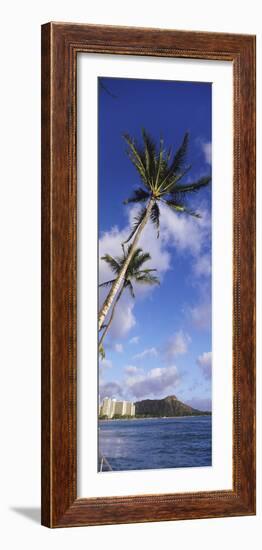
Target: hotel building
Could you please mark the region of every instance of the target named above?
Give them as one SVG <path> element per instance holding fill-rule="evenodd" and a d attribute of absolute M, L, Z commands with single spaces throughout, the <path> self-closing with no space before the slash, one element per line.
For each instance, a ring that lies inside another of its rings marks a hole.
<path fill-rule="evenodd" d="M 135 405 L 133 402 L 127 401 L 117 401 L 116 399 L 112 399 L 108 397 L 105 397 L 100 408 L 100 415 L 102 416 L 106 416 L 111 419 L 114 415 L 123 416 L 127 415 L 130 416 L 135 416 Z"/>

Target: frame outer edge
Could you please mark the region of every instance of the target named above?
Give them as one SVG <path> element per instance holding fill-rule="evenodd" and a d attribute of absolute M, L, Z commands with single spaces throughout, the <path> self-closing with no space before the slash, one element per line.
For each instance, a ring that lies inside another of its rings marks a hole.
<path fill-rule="evenodd" d="M 74 258 L 70 257 L 74 252 L 74 243 L 69 239 L 75 235 L 69 218 L 75 215 L 75 199 L 72 175 L 76 171 L 72 130 L 74 126 L 71 101 L 76 99 L 72 96 L 72 58 L 70 50 L 77 41 L 77 50 L 103 51 L 110 53 L 169 56 L 190 58 L 190 51 L 186 47 L 191 36 L 194 49 L 191 56 L 206 59 L 235 59 L 239 56 L 241 62 L 240 85 L 240 129 L 249 117 L 248 127 L 240 141 L 241 197 L 243 192 L 243 180 L 248 185 L 248 162 L 246 148 L 254 162 L 255 119 L 254 52 L 255 41 L 253 36 L 149 29 L 51 23 L 42 26 L 42 524 L 51 527 L 58 527 L 123 523 L 245 515 L 255 514 L 254 401 L 249 402 L 249 396 L 254 397 L 255 369 L 254 342 L 255 282 L 254 248 L 255 220 L 248 218 L 244 211 L 245 205 L 242 201 L 241 230 L 246 230 L 251 242 L 250 250 L 243 247 L 244 257 L 248 262 L 247 268 L 241 268 L 240 292 L 248 300 L 250 327 L 247 346 L 238 351 L 240 358 L 240 394 L 241 408 L 246 405 L 247 409 L 243 417 L 247 426 L 238 429 L 241 451 L 245 451 L 237 467 L 240 477 L 240 491 L 222 494 L 211 492 L 201 496 L 172 495 L 133 497 L 98 499 L 75 499 L 76 437 L 75 410 L 76 404 L 74 400 L 76 356 L 74 346 L 75 299 L 74 274 Z M 255 182 L 253 177 L 247 206 L 254 206 L 255 192 Z M 241 328 L 246 331 L 248 326 L 242 321 Z M 254 177 L 254 164 L 251 164 L 251 172 Z M 250 357 L 250 367 L 248 371 L 247 361 Z M 252 447 L 242 448 L 248 442 Z"/>
<path fill-rule="evenodd" d="M 41 430 L 41 523 L 48 527 L 52 527 L 52 460 L 51 439 L 52 435 L 51 416 L 51 333 L 52 329 L 51 320 L 51 198 L 51 150 L 52 146 L 51 129 L 51 24 L 44 24 L 41 30 L 41 124 L 41 413 L 42 417 Z"/>
<path fill-rule="evenodd" d="M 252 35 L 246 45 L 241 62 L 241 78 L 240 125 L 241 152 L 240 165 L 241 169 L 240 176 L 240 208 L 241 226 L 240 253 L 241 263 L 240 282 L 242 301 L 241 305 L 240 328 L 241 383 L 242 391 L 241 422 L 242 444 L 241 464 L 242 484 L 245 480 L 245 485 L 242 489 L 248 504 L 250 514 L 256 514 L 256 394 L 255 390 L 256 382 L 256 249 L 256 119 L 256 37 Z"/>

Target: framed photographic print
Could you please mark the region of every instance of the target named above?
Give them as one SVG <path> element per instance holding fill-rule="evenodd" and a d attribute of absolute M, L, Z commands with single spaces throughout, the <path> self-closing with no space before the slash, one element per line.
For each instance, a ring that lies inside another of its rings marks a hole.
<path fill-rule="evenodd" d="M 42 26 L 42 524 L 51 527 L 58 527 L 217 517 L 255 514 L 255 36 L 59 23 L 49 23 Z"/>

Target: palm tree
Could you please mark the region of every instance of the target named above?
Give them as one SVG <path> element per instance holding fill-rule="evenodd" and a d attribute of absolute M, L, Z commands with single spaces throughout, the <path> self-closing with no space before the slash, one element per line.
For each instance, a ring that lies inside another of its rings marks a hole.
<path fill-rule="evenodd" d="M 129 264 L 142 232 L 148 221 L 151 220 L 156 227 L 159 235 L 160 213 L 159 203 L 165 204 L 175 212 L 188 214 L 200 219 L 200 215 L 187 206 L 187 197 L 209 184 L 211 177 L 205 176 L 193 182 L 183 184 L 181 181 L 190 170 L 191 166 L 185 164 L 189 138 L 190 134 L 186 133 L 180 146 L 172 157 L 171 148 L 166 152 L 162 138 L 158 148 L 148 133 L 143 128 L 142 133 L 143 143 L 142 147 L 127 134 L 123 135 L 128 147 L 128 154 L 139 175 L 142 185 L 136 188 L 132 196 L 126 200 L 124 204 L 133 203 L 143 203 L 141 209 L 137 216 L 131 233 L 125 242 L 129 242 L 133 238 L 129 253 L 118 274 L 99 313 L 99 329 L 100 329 L 117 293 L 121 287 Z"/>
<path fill-rule="evenodd" d="M 129 289 L 132 298 L 135 298 L 134 288 L 132 282 L 133 281 L 139 284 L 153 285 L 160 283 L 158 277 L 157 277 L 151 273 L 156 271 L 156 269 L 148 269 L 143 268 L 144 263 L 151 259 L 150 253 L 143 252 L 141 248 L 139 248 L 134 251 L 125 274 L 124 280 L 113 305 L 111 315 L 107 324 L 106 325 L 99 342 L 99 350 L 102 349 L 102 343 L 109 329 L 114 317 L 116 307 L 125 289 Z M 126 260 L 127 256 L 128 256 L 132 245 L 129 245 L 126 253 L 123 246 L 123 256 L 115 258 L 107 254 L 101 258 L 109 265 L 116 277 L 113 279 L 99 285 L 99 287 L 107 287 L 113 285 Z"/>

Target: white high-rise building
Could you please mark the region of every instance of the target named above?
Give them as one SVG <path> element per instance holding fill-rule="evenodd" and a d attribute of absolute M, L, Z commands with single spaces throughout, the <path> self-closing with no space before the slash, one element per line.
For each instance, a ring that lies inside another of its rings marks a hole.
<path fill-rule="evenodd" d="M 110 412 L 111 404 L 111 399 L 107 397 L 105 397 L 102 403 L 101 409 L 100 410 L 100 414 L 102 415 L 109 416 Z"/>
<path fill-rule="evenodd" d="M 123 401 L 116 401 L 115 408 L 115 414 L 118 415 L 122 416 L 124 414 L 123 409 Z"/>
<path fill-rule="evenodd" d="M 132 407 L 133 403 L 131 402 L 127 402 L 126 400 L 125 405 L 125 412 L 124 414 L 128 415 L 132 415 Z"/>
<path fill-rule="evenodd" d="M 112 399 L 111 402 L 110 412 L 110 416 L 108 417 L 112 418 L 114 416 L 115 412 L 116 402 L 117 404 L 116 399 Z"/>
<path fill-rule="evenodd" d="M 115 409 L 116 399 L 112 399 L 108 397 L 105 397 L 103 400 L 100 410 L 100 415 L 105 416 L 109 417 L 107 418 L 111 418 L 113 417 L 115 413 Z"/>
<path fill-rule="evenodd" d="M 133 402 L 127 401 L 117 401 L 116 399 L 112 399 L 108 397 L 105 397 L 100 408 L 100 415 L 102 416 L 106 416 L 111 419 L 114 415 L 123 416 L 127 415 L 128 416 L 135 416 L 135 406 Z"/>

